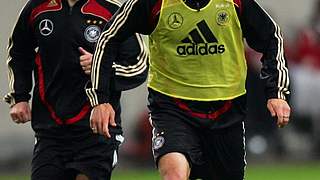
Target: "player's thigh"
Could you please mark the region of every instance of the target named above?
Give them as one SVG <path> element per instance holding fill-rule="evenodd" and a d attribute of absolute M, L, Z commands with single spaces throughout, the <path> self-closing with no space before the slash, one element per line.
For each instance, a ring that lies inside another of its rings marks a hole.
<path fill-rule="evenodd" d="M 206 136 L 207 140 L 205 151 L 206 155 L 210 161 L 209 162 L 212 166 L 214 174 L 218 179 L 225 180 L 243 180 L 244 176 L 244 170 L 246 165 L 245 156 L 245 143 L 244 132 L 245 132 L 243 123 L 239 123 L 234 126 L 229 128 L 228 128 L 221 132 L 217 133 L 213 132 L 209 132 Z"/>
<path fill-rule="evenodd" d="M 52 165 L 44 165 L 44 166 L 40 168 L 35 171 L 33 171 L 31 176 L 31 180 L 58 180 L 56 179 L 63 180 L 67 180 L 74 179 L 74 176 L 68 176 L 63 169 L 60 168 Z"/>
<path fill-rule="evenodd" d="M 152 140 L 152 148 L 155 161 L 157 166 L 161 157 L 169 153 L 176 152 L 184 155 L 187 160 L 190 164 L 191 167 L 193 163 L 197 164 L 201 164 L 203 159 L 202 156 L 200 140 L 195 127 L 186 122 L 183 118 L 187 118 L 182 116 L 181 116 L 176 113 L 164 112 L 151 112 L 151 118 L 150 118 L 152 125 L 153 129 L 152 131 L 153 135 Z"/>
<path fill-rule="evenodd" d="M 58 141 L 54 139 L 46 138 L 38 138 L 34 148 L 34 152 L 32 162 L 32 168 L 31 179 L 34 180 L 57 180 L 55 179 L 63 180 L 73 179 L 73 174 L 67 172 L 64 165 L 65 157 L 69 156 L 68 151 L 64 149 L 63 145 Z M 71 157 L 71 152 L 70 155 Z"/>
<path fill-rule="evenodd" d="M 122 136 L 119 134 L 112 134 L 112 137 L 108 139 L 103 136 L 94 134 L 84 139 L 83 139 L 74 145 L 74 148 L 79 152 L 75 154 L 73 161 L 67 164 L 67 168 L 71 168 L 76 170 L 80 173 L 77 174 L 82 174 L 86 176 L 91 180 L 109 180 L 113 169 L 116 165 L 118 161 L 118 148 L 121 142 Z"/>
<path fill-rule="evenodd" d="M 153 128 L 152 147 L 154 158 L 158 165 L 159 158 L 166 154 L 173 152 L 178 152 L 186 156 L 187 160 L 191 163 L 200 163 L 201 157 L 201 149 L 200 140 L 196 131 L 196 127 L 190 123 L 189 117 L 178 108 L 174 100 L 169 97 L 149 89 L 149 94 L 148 99 L 149 103 L 148 107 L 150 111 L 150 121 Z"/>

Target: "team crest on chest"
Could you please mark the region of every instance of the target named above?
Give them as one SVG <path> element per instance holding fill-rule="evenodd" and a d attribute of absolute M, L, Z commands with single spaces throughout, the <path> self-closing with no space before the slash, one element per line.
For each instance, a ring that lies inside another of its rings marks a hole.
<path fill-rule="evenodd" d="M 218 25 L 224 26 L 229 24 L 230 18 L 229 12 L 226 10 L 219 10 L 217 13 L 216 17 L 216 21 Z"/>
<path fill-rule="evenodd" d="M 92 42 L 96 42 L 98 39 L 101 33 L 101 29 L 97 26 L 95 25 L 91 25 L 89 26 L 85 29 L 84 36 L 87 41 Z"/>
<path fill-rule="evenodd" d="M 39 24 L 39 30 L 41 35 L 46 36 L 50 35 L 53 31 L 54 26 L 52 21 L 49 19 L 46 19 L 42 20 Z"/>
<path fill-rule="evenodd" d="M 173 12 L 173 13 L 169 15 L 168 20 L 168 22 L 167 22 L 169 26 L 173 29 L 177 29 L 181 27 L 183 23 L 183 17 L 181 16 L 182 15 L 176 12 Z"/>

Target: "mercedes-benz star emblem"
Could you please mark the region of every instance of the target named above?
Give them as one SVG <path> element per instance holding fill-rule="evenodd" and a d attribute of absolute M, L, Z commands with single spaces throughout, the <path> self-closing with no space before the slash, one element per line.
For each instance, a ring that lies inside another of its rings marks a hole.
<path fill-rule="evenodd" d="M 180 28 L 182 26 L 183 22 L 183 18 L 179 13 L 175 12 L 173 12 L 168 18 L 168 24 L 171 28 L 176 29 Z"/>
<path fill-rule="evenodd" d="M 53 23 L 52 21 L 48 19 L 46 19 L 42 20 L 39 24 L 39 28 L 41 35 L 46 36 L 50 35 L 53 31 Z"/>

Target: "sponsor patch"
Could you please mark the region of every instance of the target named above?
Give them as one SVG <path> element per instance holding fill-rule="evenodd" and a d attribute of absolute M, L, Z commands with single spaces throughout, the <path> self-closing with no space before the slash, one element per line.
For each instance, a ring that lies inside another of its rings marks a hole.
<path fill-rule="evenodd" d="M 197 23 L 195 28 L 191 30 L 187 36 L 183 39 L 180 41 L 184 44 L 180 44 L 177 48 L 176 51 L 179 56 L 195 55 L 199 55 L 203 56 L 206 55 L 210 55 L 223 54 L 225 51 L 225 45 L 221 44 L 219 44 L 217 39 L 209 27 L 205 20 L 203 20 L 198 23 Z"/>
<path fill-rule="evenodd" d="M 172 13 L 168 18 L 168 25 L 173 29 L 177 29 L 181 27 L 183 23 L 183 17 L 181 16 L 182 15 L 176 12 Z"/>
<path fill-rule="evenodd" d="M 41 35 L 46 36 L 50 35 L 53 32 L 54 26 L 52 21 L 48 19 L 46 19 L 42 20 L 39 24 L 39 30 Z"/>

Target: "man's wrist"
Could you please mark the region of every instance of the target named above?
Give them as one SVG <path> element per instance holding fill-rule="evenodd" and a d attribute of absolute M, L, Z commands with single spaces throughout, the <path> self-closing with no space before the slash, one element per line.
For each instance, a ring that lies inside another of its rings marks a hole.
<path fill-rule="evenodd" d="M 16 104 L 22 102 L 29 102 L 29 99 L 32 97 L 28 94 L 29 95 L 13 95 L 10 93 L 6 95 L 3 99 L 5 102 L 9 104 L 10 108 L 14 106 Z"/>
<path fill-rule="evenodd" d="M 266 98 L 267 100 L 272 99 L 281 99 L 285 101 L 288 101 L 289 97 L 289 94 L 285 94 L 284 92 L 273 91 L 269 91 L 269 93 L 267 90 L 266 94 Z"/>
<path fill-rule="evenodd" d="M 107 103 L 109 102 L 109 98 L 107 94 L 106 96 L 106 93 L 100 92 L 93 88 L 87 88 L 86 91 L 87 96 L 90 102 L 90 104 L 93 108 L 94 107 L 100 104 Z"/>

